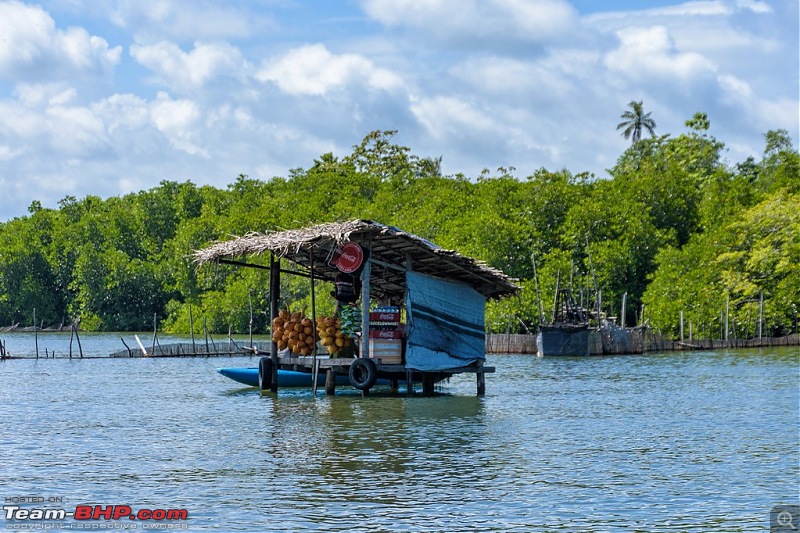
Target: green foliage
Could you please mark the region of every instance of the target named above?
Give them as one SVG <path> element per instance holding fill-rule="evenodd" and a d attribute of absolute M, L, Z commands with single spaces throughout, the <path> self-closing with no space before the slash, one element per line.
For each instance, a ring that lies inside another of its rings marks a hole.
<path fill-rule="evenodd" d="M 38 321 L 48 325 L 80 319 L 83 330 L 148 330 L 154 316 L 166 331 L 223 334 L 269 331 L 268 271 L 221 265 L 197 269 L 191 259 L 192 252 L 212 242 L 253 231 L 271 231 L 336 220 L 366 218 L 393 225 L 496 267 L 520 280 L 520 295 L 487 305 L 487 328 L 497 332 L 529 332 L 551 317 L 556 286 L 567 287 L 584 306 L 593 308 L 600 293 L 604 312 L 618 314 L 623 294 L 627 293 L 626 323 L 631 325 L 642 303 L 650 324 L 675 335 L 682 310 L 699 335 L 719 335 L 722 313 L 728 300 L 736 330 L 752 332 L 760 295 L 764 294 L 767 333 L 793 332 L 800 295 L 800 156 L 784 130 L 768 131 L 762 160 L 751 158 L 729 168 L 721 158 L 725 146 L 708 134 L 711 125 L 705 113 L 697 113 L 686 123 L 687 133 L 636 140 L 618 159 L 607 181 L 590 175 L 540 169 L 523 179 L 515 177 L 513 168 L 486 170 L 474 178 L 441 175 L 441 157 L 419 157 L 393 142 L 396 131 L 372 131 L 346 155 L 322 154 L 307 168 L 292 169 L 287 176 L 261 180 L 238 174 L 226 189 L 167 181 L 149 190 L 109 199 L 65 197 L 54 210 L 33 201 L 27 216 L 0 224 L 0 324 L 31 324 L 34 307 Z M 311 292 L 308 278 L 283 276 L 280 306 L 311 312 Z M 332 314 L 331 285 L 319 282 L 315 291 L 317 313 Z M 650 134 L 655 124 L 635 101 L 629 118 Z M 255 256 L 247 261 L 264 264 L 269 258 Z"/>

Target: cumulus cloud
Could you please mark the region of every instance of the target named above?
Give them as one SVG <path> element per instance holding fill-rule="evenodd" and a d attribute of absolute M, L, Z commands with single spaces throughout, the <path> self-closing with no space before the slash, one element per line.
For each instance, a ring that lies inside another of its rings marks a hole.
<path fill-rule="evenodd" d="M 501 39 L 517 39 L 529 42 L 540 42 L 560 38 L 566 33 L 571 33 L 577 22 L 577 14 L 568 2 L 561 0 L 363 0 L 363 6 L 368 15 L 386 26 L 410 28 L 449 41 L 479 41 Z"/>
<path fill-rule="evenodd" d="M 238 49 L 226 43 L 196 43 L 193 50 L 187 53 L 182 50 L 175 43 L 163 41 L 152 45 L 144 45 L 136 44 L 131 47 L 131 55 L 141 64 L 155 73 L 159 82 L 169 87 L 179 90 L 186 90 L 201 87 L 214 78 L 224 76 L 243 77 L 249 67 Z"/>
<path fill-rule="evenodd" d="M 64 30 L 58 29 L 52 17 L 40 7 L 27 5 L 14 0 L 0 3 L 0 79 L 27 82 L 37 82 L 60 79 L 64 77 L 107 76 L 120 60 L 121 47 L 110 48 L 106 40 L 100 37 L 90 35 L 85 29 L 75 27 Z"/>
<path fill-rule="evenodd" d="M 212 40 L 249 37 L 258 31 L 269 31 L 274 25 L 265 17 L 245 8 L 247 4 L 196 0 L 189 2 L 178 0 L 119 0 L 112 2 L 97 2 L 93 0 L 80 0 L 87 4 L 85 9 L 89 9 L 105 11 L 112 22 L 134 35 L 135 39 L 140 42 L 156 42 L 165 40 L 192 41 L 199 39 Z"/>
<path fill-rule="evenodd" d="M 372 129 L 399 129 L 397 141 L 422 156 L 443 156 L 444 170 L 477 177 L 483 167 L 514 166 L 522 176 L 540 167 L 603 173 L 629 144 L 613 129 L 630 99 L 642 100 L 658 123 L 658 134 L 678 134 L 695 111 L 708 112 L 714 134 L 729 147 L 728 157 L 735 162 L 762 153 L 764 131 L 784 127 L 797 140 L 797 3 L 753 0 L 717 0 L 660 2 L 665 7 L 643 8 L 608 13 L 600 3 L 573 2 L 591 15 L 579 15 L 566 0 L 361 0 L 312 8 L 297 2 L 221 2 L 217 0 L 140 0 L 51 2 L 51 11 L 15 0 L 0 0 L 0 178 L 0 220 L 22 214 L 33 198 L 55 207 L 57 195 L 120 194 L 154 186 L 162 179 L 191 180 L 223 187 L 241 173 L 264 179 L 310 163 L 322 153 L 345 154 Z M 43 185 L 33 192 L 28 184 L 34 179 Z"/>
<path fill-rule="evenodd" d="M 156 128 L 165 136 L 174 147 L 191 155 L 199 155 L 207 158 L 209 153 L 200 146 L 202 112 L 195 103 L 187 99 L 174 100 L 165 93 L 159 93 L 156 100 L 151 106 L 151 119 Z"/>
<path fill-rule="evenodd" d="M 299 95 L 324 95 L 333 90 L 351 85 L 361 85 L 369 89 L 389 91 L 402 87 L 402 81 L 398 76 L 386 69 L 376 67 L 373 62 L 363 56 L 355 54 L 334 55 L 323 44 L 310 44 L 291 50 L 283 56 L 275 60 L 265 61 L 255 78 L 263 82 L 274 82 L 283 92 Z"/>
<path fill-rule="evenodd" d="M 702 55 L 694 52 L 682 52 L 676 49 L 667 29 L 661 25 L 647 28 L 628 28 L 618 31 L 619 46 L 606 55 L 605 62 L 608 69 L 632 80 L 640 82 L 654 79 L 661 81 L 668 80 L 685 84 L 700 79 L 706 78 L 716 70 L 714 64 Z"/>

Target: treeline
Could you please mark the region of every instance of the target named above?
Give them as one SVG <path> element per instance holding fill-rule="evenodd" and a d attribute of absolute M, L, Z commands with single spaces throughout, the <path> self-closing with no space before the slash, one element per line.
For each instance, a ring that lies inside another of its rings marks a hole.
<path fill-rule="evenodd" d="M 708 118 L 700 112 L 687 122 L 687 133 L 638 140 L 618 158 L 609 178 L 541 169 L 524 178 L 515 177 L 513 168 L 486 170 L 476 177 L 440 175 L 440 159 L 418 156 L 392 142 L 394 131 L 373 131 L 344 158 L 325 153 L 308 168 L 291 169 L 288 176 L 262 181 L 241 175 L 225 189 L 167 181 L 150 190 L 104 200 L 94 196 L 64 198 L 54 210 L 33 202 L 29 215 L 0 224 L 0 325 L 32 323 L 35 308 L 37 320 L 46 326 L 79 319 L 83 330 L 127 331 L 152 329 L 154 315 L 165 331 L 188 332 L 191 320 L 196 331 L 247 333 L 252 312 L 254 333 L 267 328 L 267 272 L 226 266 L 195 268 L 190 253 L 214 241 L 249 232 L 294 228 L 327 221 L 365 218 L 396 226 L 464 254 L 477 257 L 519 279 L 523 289 L 521 296 L 490 304 L 486 317 L 491 331 L 528 332 L 550 316 L 557 279 L 592 306 L 598 288 L 604 312 L 615 315 L 625 312 L 626 324 L 645 319 L 666 333 L 677 334 L 681 310 L 698 335 L 718 336 L 723 311 L 728 307 L 733 328 L 752 333 L 763 293 L 766 334 L 781 335 L 795 330 L 800 298 L 800 155 L 785 130 L 766 132 L 763 157 L 729 165 L 724 158 L 724 144 L 708 134 Z M 283 276 L 283 302 L 294 307 L 310 306 L 308 282 L 300 278 Z M 627 307 L 621 311 L 622 295 L 627 293 Z M 321 306 L 332 306 L 323 295 Z"/>

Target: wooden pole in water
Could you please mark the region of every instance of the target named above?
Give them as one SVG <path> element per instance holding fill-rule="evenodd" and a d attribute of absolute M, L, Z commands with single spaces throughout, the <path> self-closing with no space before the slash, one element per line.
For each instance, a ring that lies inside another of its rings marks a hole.
<path fill-rule="evenodd" d="M 309 252 L 309 265 L 310 275 L 312 315 L 312 338 L 313 342 L 312 355 L 312 393 L 315 398 L 316 396 L 317 389 L 318 367 L 317 356 L 318 346 L 316 339 L 316 330 L 317 326 L 316 313 L 315 286 L 314 259 L 314 248 L 312 246 Z"/>
<path fill-rule="evenodd" d="M 680 341 L 684 343 L 684 312 L 682 309 L 680 312 Z"/>
<path fill-rule="evenodd" d="M 192 342 L 192 353 L 196 353 L 195 339 L 193 325 L 193 321 L 192 306 L 193 305 L 189 304 L 189 313 L 190 327 L 190 331 Z"/>
<path fill-rule="evenodd" d="M 361 274 L 362 288 L 361 294 L 362 306 L 361 343 L 361 350 L 360 357 L 365 358 L 370 357 L 369 321 L 370 303 L 370 290 L 371 268 L 371 257 L 366 260 Z M 369 243 L 365 243 L 367 246 L 369 249 Z"/>
<path fill-rule="evenodd" d="M 35 341 L 36 359 L 40 358 L 39 357 L 38 338 L 38 329 L 36 325 L 36 310 L 37 309 L 33 308 L 33 324 L 35 336 Z"/>
<path fill-rule="evenodd" d="M 270 307 L 271 323 L 279 314 L 280 284 L 280 259 L 276 260 L 274 253 L 270 253 L 270 275 L 269 279 L 270 289 Z M 278 390 L 278 351 L 277 342 L 273 340 L 271 344 L 271 348 L 272 370 L 273 374 L 271 382 L 270 390 L 276 393 Z"/>
<path fill-rule="evenodd" d="M 78 345 L 80 358 L 83 358 L 82 346 L 79 334 L 78 328 L 79 320 L 77 322 L 73 320 L 72 330 L 73 328 Z"/>
<path fill-rule="evenodd" d="M 209 353 L 209 341 L 208 337 L 207 320 L 205 316 L 203 318 L 203 328 L 205 339 L 206 355 L 210 354 Z"/>
<path fill-rule="evenodd" d="M 762 339 L 762 335 L 763 331 L 762 332 L 763 322 L 763 292 L 761 292 L 760 295 L 759 318 L 758 335 L 759 341 Z"/>
<path fill-rule="evenodd" d="M 626 312 L 626 308 L 627 292 L 625 292 L 624 294 L 623 292 L 621 311 L 621 328 L 625 328 L 626 321 L 625 318 Z"/>
<path fill-rule="evenodd" d="M 253 338 L 253 316 L 252 293 L 252 289 L 248 289 L 249 313 L 249 335 L 250 347 L 254 354 L 255 351 L 254 349 Z M 230 337 L 230 330 L 229 332 L 229 339 Z"/>
<path fill-rule="evenodd" d="M 326 395 L 334 395 L 336 386 L 336 376 L 335 372 L 332 368 L 328 368 L 326 374 L 325 389 Z"/>
<path fill-rule="evenodd" d="M 152 344 L 152 353 L 155 357 L 156 354 L 156 350 L 155 349 L 156 345 L 157 329 L 157 315 L 158 314 L 154 313 L 153 322 L 154 326 L 154 330 Z"/>

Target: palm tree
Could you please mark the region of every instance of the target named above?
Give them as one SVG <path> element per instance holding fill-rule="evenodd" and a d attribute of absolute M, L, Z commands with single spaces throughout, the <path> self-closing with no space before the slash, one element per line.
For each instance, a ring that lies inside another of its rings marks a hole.
<path fill-rule="evenodd" d="M 623 129 L 622 135 L 625 139 L 632 138 L 632 144 L 635 144 L 641 140 L 642 130 L 645 129 L 649 132 L 651 136 L 655 136 L 654 130 L 656 126 L 655 121 L 650 117 L 651 113 L 649 112 L 645 114 L 643 111 L 643 102 L 641 101 L 631 101 L 628 105 L 631 109 L 624 112 L 620 117 L 625 120 L 616 126 L 617 130 Z"/>

